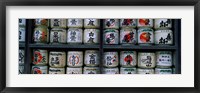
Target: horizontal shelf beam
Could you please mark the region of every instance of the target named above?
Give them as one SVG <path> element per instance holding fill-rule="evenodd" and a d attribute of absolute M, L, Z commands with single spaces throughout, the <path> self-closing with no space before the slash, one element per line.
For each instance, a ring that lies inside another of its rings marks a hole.
<path fill-rule="evenodd" d="M 53 48 L 57 49 L 61 48 L 76 49 L 91 49 L 89 48 L 94 49 L 99 49 L 100 47 L 100 45 L 89 45 L 75 44 L 29 44 L 29 47 L 32 48 Z"/>
<path fill-rule="evenodd" d="M 19 48 L 25 48 L 25 43 L 19 43 Z"/>
<path fill-rule="evenodd" d="M 128 45 L 103 45 L 103 49 L 121 49 L 119 50 L 124 49 L 135 49 L 150 50 L 163 50 L 161 49 L 168 50 L 175 50 L 178 48 L 175 46 L 162 46 L 158 45 L 146 46 L 142 45 L 144 46 L 140 45 L 141 46 L 137 45 L 130 45 L 132 46 Z M 93 49 L 98 49 L 101 47 L 98 45 L 85 45 L 79 44 L 81 45 L 77 44 L 73 45 L 74 44 L 29 44 L 29 47 L 32 48 L 57 48 L 55 49 L 62 48 L 77 49 L 88 49 L 92 48 Z M 24 46 L 26 45 L 20 44 L 20 46 Z"/>
<path fill-rule="evenodd" d="M 121 49 L 119 50 L 128 49 L 135 49 L 139 50 L 137 49 L 146 50 L 175 50 L 178 48 L 175 46 L 166 46 L 158 45 L 146 46 L 142 45 L 144 46 L 140 45 L 141 46 L 137 45 L 130 45 L 132 46 L 128 45 L 130 46 L 126 45 L 128 46 L 124 45 L 103 45 L 103 48 L 106 49 L 119 49 L 117 50 Z"/>

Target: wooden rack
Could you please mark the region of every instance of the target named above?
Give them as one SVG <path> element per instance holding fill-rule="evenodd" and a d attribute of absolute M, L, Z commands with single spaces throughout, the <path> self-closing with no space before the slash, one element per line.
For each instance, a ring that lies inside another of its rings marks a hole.
<path fill-rule="evenodd" d="M 80 50 L 84 51 L 90 49 L 95 49 L 100 51 L 100 66 L 102 69 L 103 65 L 102 66 L 103 59 L 103 55 L 104 51 L 119 51 L 117 52 L 124 50 L 133 50 L 138 52 L 139 51 L 154 51 L 166 50 L 174 52 L 175 60 L 175 66 L 176 74 L 181 74 L 181 19 L 173 19 L 172 22 L 173 25 L 171 30 L 173 31 L 174 44 L 172 46 L 166 45 L 156 45 L 148 46 L 132 45 L 128 46 L 120 45 L 104 45 L 103 42 L 103 21 L 101 18 L 100 23 L 100 43 L 97 45 L 86 45 L 82 44 L 77 46 L 78 45 L 66 44 L 39 44 L 33 43 L 32 38 L 32 36 L 34 28 L 34 23 L 33 19 L 27 19 L 26 22 L 26 33 L 25 42 L 23 43 L 19 43 L 19 49 L 24 49 L 25 51 L 25 61 L 24 66 L 25 74 L 31 74 L 32 58 L 33 49 L 39 49 L 56 50 L 60 50 L 65 51 L 72 50 L 77 49 L 75 50 Z"/>

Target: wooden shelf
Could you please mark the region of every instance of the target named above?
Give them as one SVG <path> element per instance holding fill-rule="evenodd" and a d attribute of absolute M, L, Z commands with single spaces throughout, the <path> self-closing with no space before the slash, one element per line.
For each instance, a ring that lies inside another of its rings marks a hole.
<path fill-rule="evenodd" d="M 19 43 L 19 48 L 25 48 L 25 43 Z"/>
<path fill-rule="evenodd" d="M 34 23 L 33 19 L 25 21 L 27 25 L 26 27 L 27 31 L 26 36 L 26 42 L 24 43 L 19 43 L 19 48 L 23 49 L 24 47 L 25 53 L 25 66 L 24 71 L 25 69 L 25 74 L 30 74 L 31 72 L 31 65 L 30 65 L 32 61 L 31 62 L 32 56 L 32 49 L 45 49 L 51 51 L 61 51 L 59 50 L 66 51 L 74 51 L 78 50 L 82 51 L 95 49 L 100 51 L 100 63 L 99 67 L 102 68 L 103 66 L 103 53 L 107 51 L 117 51 L 117 52 L 129 50 L 134 51 L 141 52 L 145 52 L 166 51 L 173 51 L 173 52 L 175 56 L 174 62 L 175 60 L 175 66 L 176 74 L 181 74 L 181 28 L 181 20 L 179 19 L 171 21 L 173 22 L 173 24 L 171 30 L 172 30 L 174 35 L 173 34 L 174 41 L 173 45 L 153 45 L 149 46 L 141 45 L 105 45 L 103 42 L 104 37 L 103 34 L 103 21 L 101 18 L 100 23 L 100 29 L 99 27 L 100 33 L 100 42 L 98 45 L 80 44 L 43 44 L 31 43 L 33 42 L 32 39 L 33 35 Z M 100 72 L 102 72 L 101 70 Z"/>
<path fill-rule="evenodd" d="M 135 49 L 139 50 L 137 49 L 144 50 L 174 50 L 178 48 L 175 46 L 169 46 L 155 45 L 150 46 L 149 44 L 149 46 L 141 45 L 103 45 L 103 49 L 120 49 L 118 50 L 127 49 Z"/>
<path fill-rule="evenodd" d="M 29 47 L 32 48 L 53 48 L 57 49 L 61 48 L 76 49 L 99 49 L 100 47 L 100 45 L 91 45 L 77 44 L 29 44 Z"/>

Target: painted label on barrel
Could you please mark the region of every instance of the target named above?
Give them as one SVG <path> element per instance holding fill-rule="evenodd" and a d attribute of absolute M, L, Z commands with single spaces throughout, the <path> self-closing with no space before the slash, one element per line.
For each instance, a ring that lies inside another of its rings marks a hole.
<path fill-rule="evenodd" d="M 84 64 L 87 66 L 98 66 L 100 62 L 98 61 L 100 60 L 99 55 L 99 51 L 95 50 L 86 50 L 85 52 L 85 56 L 84 60 L 85 58 Z"/>
<path fill-rule="evenodd" d="M 84 67 L 84 74 L 100 74 L 100 68 L 98 67 Z"/>
<path fill-rule="evenodd" d="M 137 62 L 137 58 L 136 60 L 137 56 L 137 53 L 134 51 L 121 51 L 120 54 L 120 65 L 124 67 L 131 67 L 136 66 Z"/>
<path fill-rule="evenodd" d="M 79 67 L 83 65 L 83 52 L 81 51 L 68 51 L 68 54 L 67 65 L 71 67 Z"/>
<path fill-rule="evenodd" d="M 103 72 L 101 73 L 106 74 L 119 74 L 119 70 L 116 66 L 116 68 L 103 68 Z"/>
<path fill-rule="evenodd" d="M 65 68 L 54 68 L 50 67 L 49 70 L 49 74 L 65 74 Z"/>
<path fill-rule="evenodd" d="M 170 51 L 157 51 L 156 54 L 156 59 L 157 57 L 156 64 L 157 66 L 162 67 L 171 67 L 172 65 L 172 52 Z"/>
<path fill-rule="evenodd" d="M 82 74 L 82 67 L 75 68 L 69 67 L 68 66 L 66 70 L 67 74 Z"/>
<path fill-rule="evenodd" d="M 40 25 L 47 26 L 48 26 L 48 19 L 44 19 L 40 18 L 41 19 L 35 19 L 34 21 L 36 26 L 42 26 Z"/>
<path fill-rule="evenodd" d="M 51 19 L 51 28 L 59 27 L 64 28 L 68 27 L 67 26 L 67 20 L 65 19 Z"/>
<path fill-rule="evenodd" d="M 24 65 L 19 65 L 19 70 L 18 74 L 24 74 Z"/>
<path fill-rule="evenodd" d="M 143 53 L 139 52 L 138 55 L 138 67 L 145 68 L 154 68 L 156 63 L 155 60 L 155 53 Z"/>
<path fill-rule="evenodd" d="M 138 20 L 137 24 L 138 22 L 137 26 L 140 27 L 153 27 L 153 19 L 138 19 Z"/>
<path fill-rule="evenodd" d="M 135 29 L 127 28 L 123 28 L 125 29 L 121 29 L 120 32 L 120 43 L 123 44 L 136 44 L 137 42 L 137 34 Z"/>
<path fill-rule="evenodd" d="M 51 30 L 50 39 L 50 43 L 66 43 L 67 41 L 66 37 L 67 39 L 67 34 L 65 29 L 57 28 L 55 28 Z"/>
<path fill-rule="evenodd" d="M 87 44 L 98 44 L 99 42 L 99 40 L 100 36 L 99 38 L 100 32 L 98 29 L 85 29 L 84 32 L 84 43 Z"/>
<path fill-rule="evenodd" d="M 172 69 L 170 68 L 155 68 L 155 74 L 172 74 Z"/>
<path fill-rule="evenodd" d="M 49 65 L 52 67 L 65 67 L 66 63 L 66 53 L 64 52 L 50 52 L 49 57 Z"/>
<path fill-rule="evenodd" d="M 135 28 L 137 25 L 137 19 L 120 19 L 120 26 L 123 27 L 130 27 Z"/>
<path fill-rule="evenodd" d="M 167 28 L 171 28 L 172 26 L 172 20 L 170 19 L 155 19 L 154 24 L 154 28 L 156 29 Z"/>
<path fill-rule="evenodd" d="M 114 67 L 118 66 L 119 63 L 118 58 L 118 52 L 104 52 L 104 61 L 103 65 L 106 67 Z"/>
<path fill-rule="evenodd" d="M 136 68 L 132 68 L 122 67 L 120 69 L 120 74 L 136 74 L 137 72 Z"/>
<path fill-rule="evenodd" d="M 119 27 L 119 19 L 104 19 L 104 28 L 109 28 L 118 29 Z"/>
<path fill-rule="evenodd" d="M 25 32 L 25 27 L 19 27 L 19 42 L 25 42 L 25 36 L 26 30 Z"/>
<path fill-rule="evenodd" d="M 48 74 L 47 67 L 48 66 L 32 66 L 32 74 Z"/>
<path fill-rule="evenodd" d="M 154 34 L 153 29 L 149 28 L 140 28 L 138 31 L 138 43 L 141 44 L 153 44 L 154 42 Z"/>
<path fill-rule="evenodd" d="M 154 69 L 148 69 L 138 68 L 137 71 L 138 74 L 155 74 L 155 73 Z"/>
<path fill-rule="evenodd" d="M 43 26 L 38 26 L 40 27 L 36 27 L 34 30 L 34 35 L 33 33 L 34 37 L 33 35 L 34 42 L 39 43 L 47 43 L 49 39 L 48 36 L 49 38 L 48 34 L 49 34 L 47 27 Z"/>
<path fill-rule="evenodd" d="M 67 34 L 67 43 L 82 43 L 83 40 L 82 39 L 83 32 L 82 29 L 73 28 L 69 28 Z"/>
<path fill-rule="evenodd" d="M 112 29 L 106 29 L 108 30 L 104 30 L 104 44 L 118 44 L 119 42 L 119 38 L 118 37 L 119 35 L 118 30 Z"/>
<path fill-rule="evenodd" d="M 171 30 L 166 30 L 168 29 L 164 30 L 156 30 L 155 33 L 155 44 L 161 44 L 172 45 L 173 43 L 173 34 Z"/>
<path fill-rule="evenodd" d="M 83 19 L 68 19 L 68 27 L 71 28 L 82 28 L 83 26 Z"/>
<path fill-rule="evenodd" d="M 24 64 L 25 58 L 25 51 L 23 49 L 19 49 L 19 64 L 22 65 Z"/>
<path fill-rule="evenodd" d="M 84 28 L 99 28 L 100 24 L 100 20 L 98 19 L 84 19 Z"/>
<path fill-rule="evenodd" d="M 19 21 L 19 26 L 24 26 L 25 28 L 26 24 L 26 19 L 22 18 L 20 18 Z"/>
<path fill-rule="evenodd" d="M 36 65 L 45 65 L 49 62 L 47 61 L 48 59 L 48 54 L 47 50 L 43 50 L 37 49 L 35 50 L 33 50 L 33 64 Z"/>

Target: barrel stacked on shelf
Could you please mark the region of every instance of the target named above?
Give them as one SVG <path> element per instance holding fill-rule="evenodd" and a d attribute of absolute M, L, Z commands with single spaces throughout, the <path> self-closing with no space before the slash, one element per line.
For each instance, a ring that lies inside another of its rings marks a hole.
<path fill-rule="evenodd" d="M 152 47 L 157 46 L 165 46 L 174 45 L 174 33 L 171 29 L 173 24 L 172 23 L 172 19 L 34 19 L 35 28 L 32 33 L 32 40 L 34 44 L 39 45 L 43 45 L 52 46 L 56 48 L 45 49 L 45 47 L 41 49 L 35 48 L 32 49 L 32 74 L 171 74 L 176 71 L 172 71 L 172 67 L 174 67 L 175 58 L 173 53 L 176 51 L 162 50 L 147 50 L 127 49 L 117 50 L 119 49 L 109 49 L 111 48 L 104 49 L 104 46 L 109 47 L 121 45 L 122 49 L 124 47 L 133 47 L 137 46 L 144 47 L 148 46 Z M 99 45 L 101 51 L 100 41 L 102 41 L 103 51 L 101 55 L 98 48 L 90 49 L 89 47 L 84 49 L 75 49 L 81 45 L 89 46 L 94 45 Z M 74 46 L 74 49 L 64 49 L 66 48 L 56 49 L 57 45 L 61 46 L 61 45 L 65 46 L 70 45 Z M 100 40 L 100 34 L 101 30 L 103 34 L 102 40 Z M 102 59 L 100 59 L 102 55 Z M 102 24 L 102 26 L 99 25 Z"/>
<path fill-rule="evenodd" d="M 19 24 L 18 22 L 19 28 L 18 27 L 19 31 L 18 35 L 19 33 L 19 41 L 21 44 L 22 42 L 24 46 L 25 40 L 26 26 L 26 19 L 19 19 Z M 19 45 L 20 49 L 19 47 L 19 53 L 18 51 L 19 55 L 18 54 L 19 62 L 19 68 L 18 66 L 19 70 L 19 73 L 17 74 L 24 74 L 24 68 L 25 54 L 24 48 L 21 48 Z"/>
<path fill-rule="evenodd" d="M 44 49 L 33 49 L 32 62 L 33 66 L 32 64 L 32 73 L 35 74 L 47 74 L 48 72 L 47 73 L 48 65 L 48 51 Z M 34 43 L 42 44 L 48 42 L 49 40 L 49 32 L 48 25 L 49 27 L 48 20 L 49 19 L 35 19 L 34 21 L 35 25 L 34 23 L 35 26 L 33 34 L 33 39 Z"/>
<path fill-rule="evenodd" d="M 172 20 L 170 19 L 138 19 L 138 44 L 141 45 L 173 45 L 173 34 L 172 30 L 170 30 L 172 26 Z M 138 68 L 137 72 L 143 74 L 172 74 L 172 68 L 171 70 L 172 64 L 172 51 L 156 51 L 154 52 L 139 52 L 138 55 Z"/>
<path fill-rule="evenodd" d="M 33 34 L 33 39 L 34 43 L 39 44 L 41 44 L 39 43 L 56 45 L 61 44 L 68 44 L 77 46 L 84 43 L 85 44 L 90 45 L 94 44 L 98 45 L 99 43 L 99 29 L 100 23 L 99 19 L 49 19 L 49 20 L 49 24 L 45 24 L 48 20 L 48 19 L 35 19 L 35 26 L 36 24 Z M 85 54 L 85 58 L 83 58 L 83 53 L 84 51 L 65 51 L 68 49 L 61 51 L 53 51 L 37 49 L 33 51 L 34 62 L 33 60 L 32 73 L 35 74 L 48 74 L 46 73 L 53 74 L 83 74 L 81 73 L 88 74 L 98 74 L 100 73 L 99 64 L 99 51 L 97 50 L 85 50 Z M 43 26 L 38 27 L 38 24 L 43 25 Z M 50 29 L 46 28 L 50 24 Z M 48 29 L 50 32 L 50 37 L 48 34 Z M 85 65 L 84 70 L 83 69 L 83 65 L 84 67 Z M 49 41 L 50 38 L 50 43 Z M 41 72 L 39 73 L 36 72 Z"/>
<path fill-rule="evenodd" d="M 104 23 L 104 44 L 112 46 L 113 45 L 117 45 L 119 44 L 124 46 L 122 47 L 131 46 L 135 47 L 134 46 L 138 45 L 142 47 L 143 46 L 168 45 L 173 45 L 173 32 L 170 30 L 172 26 L 172 20 L 170 19 L 117 19 L 105 19 L 103 25 Z M 146 51 L 138 52 L 130 50 L 128 51 L 119 51 L 121 52 L 107 50 L 109 51 L 104 52 L 104 65 L 103 74 L 118 74 L 119 72 L 119 67 L 120 69 L 120 74 L 155 74 L 153 73 L 160 74 L 172 74 L 172 51 L 152 51 L 150 52 Z M 118 56 L 120 52 L 120 57 L 118 57 Z"/>
<path fill-rule="evenodd" d="M 19 42 L 24 43 L 25 41 L 26 27 L 26 19 L 19 19 L 19 29 L 18 27 L 19 31 Z"/>
<path fill-rule="evenodd" d="M 117 19 L 104 19 L 103 22 L 103 27 L 104 29 L 103 34 L 104 44 L 110 45 L 114 45 L 119 44 L 119 29 L 118 31 L 119 27 L 119 20 Z M 103 56 L 104 60 L 103 58 L 103 64 L 104 68 L 102 69 L 102 73 L 105 74 L 119 74 L 119 71 L 118 67 L 119 61 L 118 52 L 114 51 L 107 51 L 105 52 L 104 50 Z"/>
<path fill-rule="evenodd" d="M 17 74 L 24 74 L 24 63 L 25 59 L 24 61 L 25 56 L 24 53 L 25 55 L 24 50 L 25 49 L 19 49 L 19 56 L 18 54 L 19 58 L 19 64 L 18 69 L 19 67 L 19 73 Z"/>

